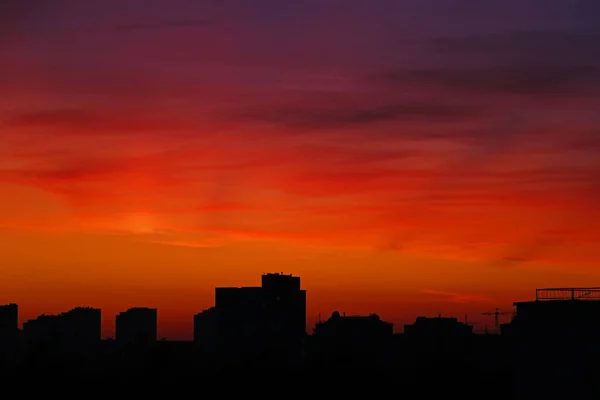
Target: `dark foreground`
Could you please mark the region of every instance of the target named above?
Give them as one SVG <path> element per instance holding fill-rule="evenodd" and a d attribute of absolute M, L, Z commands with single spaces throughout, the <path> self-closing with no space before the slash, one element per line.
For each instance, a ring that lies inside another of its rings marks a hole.
<path fill-rule="evenodd" d="M 208 351 L 188 342 L 161 342 L 148 346 L 119 346 L 111 342 L 105 342 L 95 348 L 81 351 L 40 348 L 9 360 L 6 355 L 2 375 L 6 382 L 20 381 L 66 383 L 75 387 L 86 387 L 91 391 L 132 389 L 137 392 L 189 388 L 199 397 L 244 391 L 248 395 L 257 390 L 263 393 L 287 397 L 324 395 L 351 396 L 373 396 L 382 393 L 400 398 L 440 398 L 557 399 L 600 399 L 600 359 L 589 352 L 587 356 L 571 351 L 561 352 L 547 344 L 527 353 L 497 337 L 485 337 L 457 345 L 421 342 L 397 343 L 377 349 L 361 349 L 331 346 L 326 347 L 310 346 L 300 354 L 289 355 L 279 352 L 258 357 L 247 354 L 234 357 Z"/>

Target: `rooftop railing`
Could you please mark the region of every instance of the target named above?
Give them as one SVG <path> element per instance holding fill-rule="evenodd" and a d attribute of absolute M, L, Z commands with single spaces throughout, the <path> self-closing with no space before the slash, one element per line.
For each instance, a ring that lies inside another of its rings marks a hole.
<path fill-rule="evenodd" d="M 536 289 L 536 301 L 553 300 L 593 300 L 600 301 L 600 287 L 594 287 L 590 288 L 548 288 Z"/>

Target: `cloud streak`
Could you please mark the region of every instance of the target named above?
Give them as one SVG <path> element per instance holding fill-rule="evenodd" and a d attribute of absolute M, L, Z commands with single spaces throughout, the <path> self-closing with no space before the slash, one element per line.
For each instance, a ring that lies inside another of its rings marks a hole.
<path fill-rule="evenodd" d="M 500 282 L 525 288 L 533 282 L 519 272 L 544 271 L 535 278 L 542 282 L 572 281 L 569 270 L 589 274 L 600 260 L 597 201 L 600 195 L 598 108 L 600 43 L 589 22 L 565 20 L 566 6 L 509 0 L 498 3 L 464 1 L 436 7 L 445 12 L 434 15 L 427 1 L 344 2 L 345 7 L 309 0 L 289 6 L 277 1 L 207 2 L 176 0 L 172 3 L 92 1 L 69 1 L 37 9 L 0 1 L 0 14 L 1 51 L 8 55 L 0 67 L 0 215 L 8 239 L 21 242 L 2 253 L 0 263 L 26 271 L 33 265 L 72 256 L 87 245 L 133 276 L 153 276 L 148 286 L 201 284 L 283 264 L 297 269 L 311 282 L 325 282 L 334 275 L 361 288 L 375 265 L 382 272 L 372 291 L 393 287 L 394 293 L 422 286 L 427 300 L 464 305 L 485 300 L 468 289 Z M 64 239 L 62 254 L 33 259 L 29 240 L 9 237 L 20 228 L 29 229 L 23 237 L 40 237 L 38 248 L 66 232 L 92 232 L 115 239 L 105 251 L 98 238 L 83 238 L 72 248 Z M 164 264 L 180 273 L 164 274 Z M 103 271 L 107 284 L 116 278 Z M 225 261 L 215 267 L 215 253 Z M 452 11 L 456 19 L 439 18 Z M 63 277 L 74 272 L 64 267 Z"/>
<path fill-rule="evenodd" d="M 421 293 L 432 296 L 442 301 L 446 301 L 456 303 L 484 302 L 491 300 L 485 296 L 476 294 L 448 292 L 436 290 L 426 289 L 419 292 Z"/>
<path fill-rule="evenodd" d="M 415 101 L 375 106 L 342 106 L 333 107 L 327 105 L 317 106 L 292 106 L 260 112 L 248 112 L 241 115 L 242 120 L 270 123 L 290 128 L 311 129 L 337 129 L 347 127 L 366 125 L 403 119 L 436 122 L 450 122 L 478 116 L 480 112 L 479 107 L 431 102 L 419 102 Z"/>
<path fill-rule="evenodd" d="M 394 72 L 384 75 L 384 79 L 392 83 L 403 84 L 414 82 L 441 88 L 469 93 L 478 93 L 487 94 L 491 93 L 504 94 L 574 96 L 594 95 L 598 92 L 600 81 L 600 66 L 566 66 L 543 64 L 538 65 L 525 65 L 502 67 L 476 67 L 433 69 Z"/>
<path fill-rule="evenodd" d="M 186 20 L 169 20 L 154 22 L 148 22 L 134 23 L 119 25 L 115 29 L 125 32 L 142 31 L 151 30 L 172 29 L 195 28 L 201 28 L 209 25 L 214 22 L 207 20 L 190 19 Z"/>

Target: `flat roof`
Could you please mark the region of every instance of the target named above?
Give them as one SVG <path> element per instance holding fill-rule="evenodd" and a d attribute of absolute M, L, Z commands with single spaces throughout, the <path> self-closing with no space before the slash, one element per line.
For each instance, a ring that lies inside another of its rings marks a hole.
<path fill-rule="evenodd" d="M 543 299 L 539 300 L 523 301 L 513 302 L 514 306 L 520 305 L 531 304 L 556 304 L 575 303 L 579 303 L 577 304 L 583 303 L 587 304 L 588 303 L 593 304 L 600 303 L 600 299 L 579 299 L 555 299 L 547 300 Z"/>

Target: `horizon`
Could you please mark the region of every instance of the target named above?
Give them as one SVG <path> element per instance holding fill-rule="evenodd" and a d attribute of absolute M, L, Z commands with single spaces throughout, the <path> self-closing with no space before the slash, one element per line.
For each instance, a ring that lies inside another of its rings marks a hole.
<path fill-rule="evenodd" d="M 473 326 L 473 334 L 500 334 L 499 326 L 495 326 L 493 319 L 489 321 L 485 320 L 493 317 L 493 311 L 488 311 L 478 314 L 474 321 L 465 314 L 461 317 L 457 315 L 451 315 L 439 313 L 431 315 L 423 315 L 415 314 L 413 318 L 409 320 L 404 320 L 400 323 L 384 319 L 376 310 L 360 314 L 356 313 L 349 313 L 340 309 L 335 309 L 330 313 L 324 316 L 321 312 L 315 316 L 307 315 L 307 335 L 311 333 L 317 324 L 328 319 L 335 313 L 339 313 L 345 316 L 361 316 L 378 315 L 382 320 L 393 324 L 395 334 L 404 334 L 404 326 L 413 323 L 419 318 L 455 318 L 458 322 Z M 103 340 L 110 340 L 115 338 L 115 322 L 118 315 L 127 311 L 138 309 L 151 309 L 157 311 L 158 318 L 157 322 L 158 332 L 161 333 L 161 314 L 160 309 L 140 304 L 118 311 L 114 315 L 110 314 L 110 320 L 103 309 L 90 304 L 75 304 L 61 311 L 49 313 L 42 313 L 30 318 L 22 318 L 22 308 L 18 303 L 12 302 L 4 305 L 17 305 L 19 309 L 19 329 L 23 329 L 23 323 L 42 317 L 60 315 L 76 309 L 89 308 L 101 311 L 102 330 L 101 335 Z M 216 306 L 212 304 L 199 310 L 188 318 L 192 329 L 188 332 L 180 331 L 172 337 L 158 335 L 160 340 L 193 341 L 193 316 Z M 498 310 L 500 314 L 499 324 L 510 322 L 514 311 Z M 221 288 L 234 288 L 257 287 L 261 286 L 239 286 L 215 287 L 215 290 Z M 268 274 L 294 275 L 281 272 L 269 272 Z M 298 277 L 301 282 L 303 277 Z M 179 325 L 184 321 L 178 321 Z M 575 290 L 580 288 L 571 288 Z"/>
<path fill-rule="evenodd" d="M 284 270 L 302 278 L 310 327 L 318 315 L 375 313 L 399 327 L 420 315 L 473 316 L 473 323 L 493 325 L 493 318 L 480 313 L 512 308 L 512 302 L 530 299 L 538 287 L 583 287 L 600 285 L 600 162 L 600 116 L 600 2 L 593 0 L 452 0 L 306 0 L 302 1 L 94 0 L 79 1 L 7 0 L 0 2 L 0 92 L 0 303 L 19 303 L 21 321 L 68 310 L 73 304 L 93 304 L 110 316 L 136 305 L 159 309 L 159 337 L 186 337 L 192 326 L 191 316 L 213 304 L 215 286 L 254 286 L 261 272 Z M 113 331 L 114 321 L 103 318 L 103 336 Z"/>

